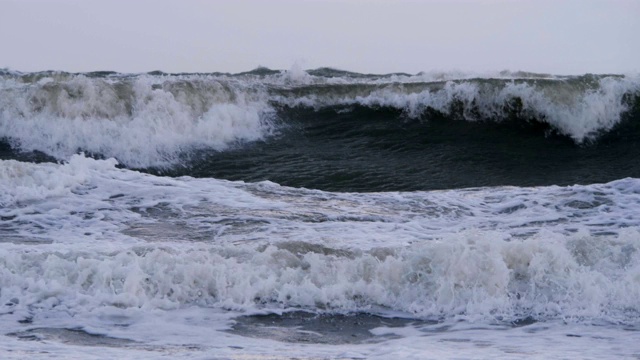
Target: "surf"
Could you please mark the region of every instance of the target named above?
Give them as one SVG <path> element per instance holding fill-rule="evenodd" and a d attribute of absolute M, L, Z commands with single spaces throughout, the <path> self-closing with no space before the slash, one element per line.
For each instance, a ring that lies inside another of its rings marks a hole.
<path fill-rule="evenodd" d="M 71 155 L 82 151 L 104 157 L 115 157 L 126 166 L 139 168 L 160 167 L 169 168 L 178 164 L 195 151 L 205 149 L 221 152 L 258 141 L 269 141 L 285 127 L 295 109 L 329 110 L 343 115 L 359 108 L 375 111 L 387 109 L 397 112 L 396 121 L 411 119 L 427 123 L 436 117 L 451 121 L 540 124 L 550 132 L 569 138 L 578 145 L 595 141 L 619 127 L 626 115 L 639 112 L 640 80 L 637 76 L 609 75 L 560 76 L 517 72 L 504 72 L 477 77 L 472 74 L 400 74 L 378 75 L 359 74 L 323 68 L 298 72 L 261 69 L 239 74 L 167 74 L 160 72 L 141 74 L 123 74 L 104 72 L 77 74 L 57 72 L 25 73 L 5 70 L 0 73 L 0 137 L 13 148 L 23 152 L 39 151 L 58 159 L 66 159 Z"/>

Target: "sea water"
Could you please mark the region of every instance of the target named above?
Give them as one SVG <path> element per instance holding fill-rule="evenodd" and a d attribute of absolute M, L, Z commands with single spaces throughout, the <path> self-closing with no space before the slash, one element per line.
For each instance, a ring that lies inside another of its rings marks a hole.
<path fill-rule="evenodd" d="M 632 358 L 640 356 L 640 216 L 639 115 L 640 79 L 632 75 L 556 76 L 530 73 L 365 75 L 328 69 L 284 72 L 260 69 L 241 74 L 22 73 L 8 70 L 0 73 L 0 346 L 1 358 L 200 358 L 204 359 L 447 358 Z"/>

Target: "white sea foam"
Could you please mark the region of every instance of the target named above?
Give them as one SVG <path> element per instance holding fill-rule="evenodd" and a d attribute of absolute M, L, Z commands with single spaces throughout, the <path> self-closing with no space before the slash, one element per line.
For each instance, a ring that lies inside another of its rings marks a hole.
<path fill-rule="evenodd" d="M 0 322 L 4 333 L 0 345 L 13 350 L 7 357 L 40 356 L 40 350 L 84 358 L 77 346 L 90 342 L 77 333 L 58 333 L 56 329 L 77 329 L 137 341 L 104 347 L 103 356 L 179 357 L 302 356 L 423 358 L 425 354 L 487 354 L 497 358 L 510 358 L 515 351 L 540 358 L 584 353 L 584 344 L 598 344 L 592 355 L 633 356 L 638 323 L 640 288 L 640 180 L 632 179 L 584 186 L 524 188 L 506 187 L 406 193 L 336 193 L 283 187 L 269 182 L 250 184 L 209 179 L 167 178 L 116 168 L 116 160 L 96 160 L 75 154 L 66 164 L 34 164 L 8 160 L 0 161 Z M 273 340 L 251 339 L 225 332 L 236 316 L 268 312 L 277 313 L 293 309 L 305 309 L 327 314 L 369 312 L 439 320 L 439 324 L 373 328 L 373 335 L 395 334 L 400 337 L 378 344 L 286 346 Z M 509 330 L 510 323 L 528 317 L 541 323 Z"/>
<path fill-rule="evenodd" d="M 0 215 L 5 217 L 24 216 L 24 222 L 17 222 L 16 230 L 25 231 L 30 228 L 29 216 L 38 216 L 55 209 L 55 216 L 66 216 L 84 221 L 98 221 L 93 218 L 111 210 L 124 221 L 109 217 L 106 223 L 130 226 L 131 219 L 139 219 L 145 224 L 175 224 L 174 231 L 184 228 L 185 241 L 198 234 L 232 242 L 259 239 L 301 240 L 328 245 L 337 244 L 365 249 L 385 244 L 395 246 L 405 245 L 411 242 L 434 239 L 443 234 L 476 229 L 501 232 L 504 239 L 530 236 L 544 229 L 567 235 L 584 228 L 594 235 L 610 233 L 616 234 L 619 227 L 634 227 L 640 225 L 635 209 L 640 203 L 640 185 L 636 179 L 625 179 L 603 184 L 532 188 L 506 187 L 406 193 L 331 193 L 313 190 L 287 188 L 268 182 L 249 184 L 212 179 L 174 178 L 159 177 L 117 168 L 115 159 L 96 160 L 75 154 L 67 164 L 34 164 L 8 160 L 0 161 Z M 85 242 L 84 235 L 78 238 L 68 237 L 68 242 Z M 100 209 L 99 213 L 83 213 L 86 209 Z M 7 222 L 4 228 L 11 228 L 14 222 Z M 82 231 L 84 225 L 70 228 Z"/>
<path fill-rule="evenodd" d="M 640 295 L 640 237 L 637 231 L 626 231 L 615 237 L 595 238 L 582 234 L 570 237 L 546 233 L 524 240 L 505 241 L 485 232 L 469 232 L 399 249 L 375 249 L 369 252 L 343 253 L 317 248 L 304 243 L 272 245 L 265 248 L 245 246 L 196 246 L 190 249 L 180 249 L 170 245 L 136 247 L 107 252 L 83 250 L 55 249 L 40 244 L 37 248 L 2 250 L 1 278 L 3 303 L 19 302 L 11 308 L 26 314 L 34 309 L 50 310 L 62 303 L 70 313 L 82 313 L 106 306 L 122 308 L 177 309 L 187 305 L 209 306 L 237 310 L 302 308 L 341 311 L 369 311 L 381 307 L 409 313 L 422 318 L 461 318 L 476 322 L 511 321 L 528 316 L 541 320 L 563 319 L 567 321 L 634 323 L 640 310 L 636 301 Z"/>
<path fill-rule="evenodd" d="M 475 189 L 414 193 L 340 194 L 286 188 L 270 183 L 247 184 L 209 179 L 163 178 L 115 168 L 115 160 L 95 160 L 77 155 L 66 165 L 30 164 L 9 160 L 0 162 L 1 233 L 14 244 L 3 244 L 0 300 L 20 299 L 19 308 L 26 309 L 51 303 L 66 303 L 71 311 L 90 310 L 101 306 L 175 308 L 190 304 L 247 309 L 265 306 L 365 310 L 380 306 L 427 318 L 461 316 L 468 319 L 511 318 L 522 316 L 604 319 L 611 321 L 629 321 L 640 311 L 635 300 L 640 296 L 640 236 L 636 229 L 640 224 L 635 212 L 640 202 L 640 183 L 632 178 L 602 185 L 564 187 Z M 52 241 L 52 245 L 27 246 L 33 239 Z"/>
<path fill-rule="evenodd" d="M 7 138 L 19 148 L 27 151 L 38 150 L 60 159 L 66 159 L 80 150 L 116 158 L 127 166 L 142 167 L 175 165 L 188 150 L 202 148 L 223 150 L 236 143 L 262 139 L 273 131 L 272 121 L 272 110 L 259 93 L 259 87 L 245 92 L 234 88 L 234 84 L 215 81 L 203 82 L 195 78 L 186 81 L 161 77 L 141 76 L 134 79 L 114 80 L 92 79 L 81 75 L 58 81 L 48 78 L 42 79 L 36 84 L 4 83 L 0 100 L 0 136 Z"/>

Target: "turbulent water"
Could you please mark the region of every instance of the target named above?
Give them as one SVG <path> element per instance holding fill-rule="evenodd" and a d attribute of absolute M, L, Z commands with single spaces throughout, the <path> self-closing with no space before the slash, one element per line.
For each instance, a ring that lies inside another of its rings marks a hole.
<path fill-rule="evenodd" d="M 486 74 L 440 73 L 369 75 L 328 69 L 277 71 L 262 68 L 242 74 L 139 74 L 0 71 L 0 346 L 3 358 L 60 356 L 66 358 L 337 358 L 591 358 L 640 356 L 640 108 L 640 77 L 636 75 L 559 76 L 518 72 Z"/>

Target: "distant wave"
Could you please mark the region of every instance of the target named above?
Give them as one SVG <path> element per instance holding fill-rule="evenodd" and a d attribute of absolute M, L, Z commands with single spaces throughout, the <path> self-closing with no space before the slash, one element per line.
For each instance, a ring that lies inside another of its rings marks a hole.
<path fill-rule="evenodd" d="M 499 122 L 512 121 L 543 124 L 552 132 L 571 138 L 577 144 L 594 141 L 620 124 L 625 114 L 640 112 L 640 76 L 606 75 L 558 76 L 520 72 L 503 72 L 491 74 L 440 73 L 370 75 L 324 68 L 306 71 L 300 70 L 281 71 L 259 68 L 249 72 L 237 74 L 167 74 L 160 72 L 141 74 L 121 74 L 107 71 L 77 74 L 51 71 L 34 73 L 0 70 L 0 138 L 21 151 L 38 151 L 63 160 L 80 151 L 106 157 L 114 157 L 128 167 L 170 167 L 180 162 L 194 150 L 207 149 L 222 151 L 249 142 L 265 140 L 276 133 L 296 109 L 327 110 L 346 115 L 356 107 L 377 111 L 387 109 L 397 112 L 396 118 L 428 121 L 434 118 L 475 122 Z"/>

